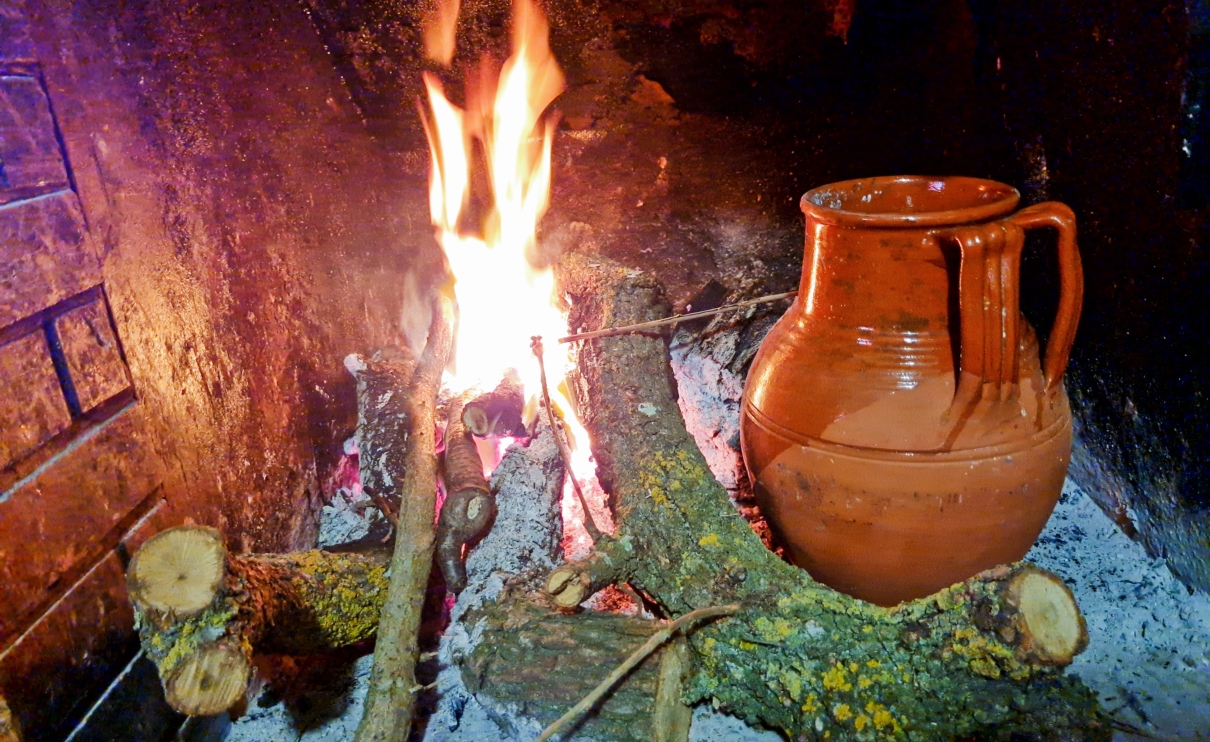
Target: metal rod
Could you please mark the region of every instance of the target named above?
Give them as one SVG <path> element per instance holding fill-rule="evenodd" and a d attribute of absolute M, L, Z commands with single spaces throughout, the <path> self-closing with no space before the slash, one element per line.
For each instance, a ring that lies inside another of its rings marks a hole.
<path fill-rule="evenodd" d="M 710 316 L 750 306 L 782 300 L 795 297 L 798 291 L 763 296 L 712 309 L 675 315 L 671 317 L 629 325 L 574 334 L 559 339 L 558 343 L 567 343 L 597 338 L 639 333 L 652 328 L 673 325 L 703 317 Z"/>

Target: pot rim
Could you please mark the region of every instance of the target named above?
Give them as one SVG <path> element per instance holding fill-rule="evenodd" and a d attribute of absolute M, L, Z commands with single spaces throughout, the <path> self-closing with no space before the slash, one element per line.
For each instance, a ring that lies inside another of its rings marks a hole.
<path fill-rule="evenodd" d="M 1019 205 L 1020 193 L 1016 188 L 993 180 L 962 176 L 938 176 L 902 175 L 853 179 L 825 185 L 810 190 L 801 197 L 800 207 L 810 220 L 842 226 L 891 227 L 949 226 L 981 222 L 1011 213 Z M 902 210 L 886 211 L 864 211 L 852 208 L 888 187 L 900 191 L 891 198 L 902 195 L 906 202 Z M 911 210 L 911 197 L 917 194 L 924 196 L 921 201 L 936 200 L 935 194 L 951 189 L 960 193 L 959 207 L 931 210 Z"/>

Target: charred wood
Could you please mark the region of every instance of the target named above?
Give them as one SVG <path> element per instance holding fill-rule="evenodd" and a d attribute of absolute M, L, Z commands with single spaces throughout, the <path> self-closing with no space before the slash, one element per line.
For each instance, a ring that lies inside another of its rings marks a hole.
<path fill-rule="evenodd" d="M 697 630 L 690 637 L 695 667 L 686 700 L 709 700 L 746 720 L 800 738 L 858 739 L 878 735 L 944 740 L 962 736 L 1108 739 L 1111 730 L 1087 687 L 1060 671 L 1087 642 L 1078 608 L 1059 578 L 1029 565 L 1009 565 L 925 598 L 886 610 L 832 591 L 768 551 L 728 501 L 687 431 L 679 411 L 663 338 L 629 334 L 581 342 L 575 393 L 582 403 L 581 416 L 591 435 L 601 483 L 612 496 L 621 524 L 611 551 L 555 571 L 575 578 L 551 580 L 557 596 L 568 583 L 600 584 L 598 561 L 656 600 L 670 617 L 706 606 L 740 602 L 745 610 Z M 649 276 L 601 259 L 570 255 L 558 269 L 562 289 L 572 297 L 572 329 L 629 325 L 665 316 L 668 312 L 659 285 Z"/>
<path fill-rule="evenodd" d="M 445 445 L 443 478 L 446 494 L 438 521 L 436 556 L 448 588 L 456 594 L 466 588 L 465 550 L 485 536 L 497 513 L 495 498 L 483 473 L 481 460 L 472 438 L 464 425 L 464 410 L 460 400 L 452 403 L 445 431 Z"/>
<path fill-rule="evenodd" d="M 520 379 L 514 370 L 510 370 L 496 388 L 469 401 L 463 407 L 460 417 L 463 425 L 470 434 L 481 437 L 521 437 L 527 434 L 523 419 L 525 401 Z"/>

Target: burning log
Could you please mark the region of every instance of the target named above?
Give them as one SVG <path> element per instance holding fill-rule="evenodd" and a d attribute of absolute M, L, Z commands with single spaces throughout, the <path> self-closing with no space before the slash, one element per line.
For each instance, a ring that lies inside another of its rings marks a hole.
<path fill-rule="evenodd" d="M 21 739 L 18 725 L 12 714 L 4 697 L 0 695 L 0 742 L 20 742 Z"/>
<path fill-rule="evenodd" d="M 708 699 L 751 723 L 785 731 L 792 737 L 855 739 L 881 734 L 933 739 L 987 735 L 1000 739 L 1014 732 L 1045 738 L 1108 739 L 1111 731 L 1090 690 L 1060 672 L 1087 643 L 1083 622 L 1073 597 L 1057 576 L 1028 565 L 1003 566 L 929 597 L 886 610 L 832 591 L 771 553 L 736 513 L 685 429 L 676 401 L 664 343 L 660 338 L 632 335 L 584 341 L 579 351 L 577 389 L 604 488 L 611 493 L 621 521 L 617 538 L 586 560 L 554 570 L 548 584 L 560 604 L 568 605 L 609 580 L 625 579 L 650 596 L 672 617 L 706 606 L 740 602 L 743 612 L 699 629 L 691 637 L 695 669 L 685 696 L 691 701 Z M 601 259 L 572 255 L 560 266 L 560 286 L 573 297 L 572 327 L 599 327 L 644 322 L 667 314 L 659 285 L 650 277 Z"/>
<path fill-rule="evenodd" d="M 459 594 L 466 586 L 466 570 L 464 560 L 464 547 L 468 548 L 485 535 L 494 520 L 497 511 L 495 498 L 483 474 L 482 463 L 474 443 L 463 422 L 466 416 L 461 400 L 457 400 L 451 405 L 445 433 L 444 478 L 446 497 L 440 513 L 437 534 L 437 560 L 449 590 Z"/>
<path fill-rule="evenodd" d="M 498 386 L 492 391 L 471 400 L 462 408 L 461 421 L 467 432 L 480 437 L 520 437 L 527 434 L 523 419 L 523 413 L 525 400 L 520 379 L 514 370 L 510 369 Z"/>
<path fill-rule="evenodd" d="M 198 526 L 181 526 L 158 533 L 139 548 L 128 567 L 127 582 L 143 649 L 158 668 L 168 702 L 174 709 L 191 716 L 220 714 L 244 697 L 252 677 L 252 652 L 256 650 L 294 654 L 312 654 L 354 644 L 374 636 L 387 587 L 387 551 L 336 554 L 317 550 L 285 555 L 229 555 L 217 530 Z"/>
<path fill-rule="evenodd" d="M 396 396 L 408 390 L 407 410 L 388 415 L 363 409 L 367 427 L 358 434 L 362 460 L 382 467 L 383 481 L 400 492 L 398 522 L 387 597 L 382 609 L 366 706 L 355 737 L 356 742 L 403 742 L 410 730 L 416 694 L 415 667 L 419 657 L 418 636 L 425 590 L 433 562 L 437 481 L 437 467 L 435 447 L 435 410 L 442 374 L 449 361 L 452 345 L 452 309 L 448 300 L 442 297 L 434 308 L 426 347 L 409 381 L 396 369 L 380 369 L 372 365 L 359 374 L 359 388 L 364 377 L 367 388 L 380 382 L 373 377 L 384 372 Z M 406 404 L 391 397 L 377 407 Z"/>

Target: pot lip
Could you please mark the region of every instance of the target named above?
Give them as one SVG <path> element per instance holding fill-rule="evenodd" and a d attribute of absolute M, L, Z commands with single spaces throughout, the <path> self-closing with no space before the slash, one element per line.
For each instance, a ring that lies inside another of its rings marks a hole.
<path fill-rule="evenodd" d="M 993 180 L 963 176 L 940 176 L 900 175 L 853 179 L 824 185 L 807 191 L 800 200 L 800 207 L 807 217 L 823 223 L 844 226 L 890 227 L 949 226 L 980 222 L 1011 213 L 1019 205 L 1020 193 L 1015 187 Z M 957 188 L 970 195 L 967 204 L 952 209 L 929 211 L 865 212 L 842 207 L 838 196 L 852 196 L 864 192 L 869 193 L 888 186 L 899 186 L 906 194 L 917 190 L 922 193 L 936 192 L 950 188 Z"/>

